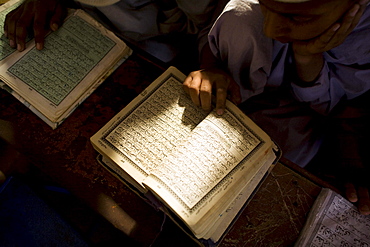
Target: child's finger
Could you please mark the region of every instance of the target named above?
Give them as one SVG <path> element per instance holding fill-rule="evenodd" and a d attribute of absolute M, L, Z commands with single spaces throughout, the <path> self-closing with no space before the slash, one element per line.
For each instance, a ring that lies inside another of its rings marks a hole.
<path fill-rule="evenodd" d="M 46 23 L 48 12 L 48 10 L 44 8 L 41 8 L 38 3 L 37 6 L 34 7 L 38 9 L 33 18 L 34 20 L 33 28 L 36 47 L 39 50 L 43 49 L 44 41 L 46 34 L 48 30 L 46 28 Z"/>
<path fill-rule="evenodd" d="M 370 198 L 368 189 L 363 187 L 359 187 L 358 190 L 359 201 L 358 202 L 358 207 L 361 213 L 361 214 L 365 215 L 369 215 L 370 213 Z"/>
<path fill-rule="evenodd" d="M 208 78 L 202 78 L 201 84 L 200 87 L 199 96 L 200 104 L 203 110 L 207 110 L 205 111 L 211 110 L 212 92 L 212 84 L 209 80 Z"/>
<path fill-rule="evenodd" d="M 67 14 L 67 9 L 64 7 L 59 3 L 57 3 L 57 5 L 55 9 L 55 13 L 53 15 L 50 20 L 50 29 L 54 31 L 55 31 L 61 26 L 63 21 L 65 18 Z"/>
<path fill-rule="evenodd" d="M 229 91 L 231 95 L 231 99 L 233 103 L 238 105 L 239 104 L 241 103 L 242 99 L 240 91 L 240 89 L 237 83 L 233 81 L 234 82 L 230 82 L 228 90 Z"/>
<path fill-rule="evenodd" d="M 356 202 L 358 201 L 358 197 L 357 192 L 355 186 L 351 183 L 346 183 L 345 186 L 346 191 L 345 191 L 347 199 L 351 202 Z"/>
<path fill-rule="evenodd" d="M 222 115 L 224 112 L 227 97 L 228 87 L 228 83 L 226 83 L 222 81 L 218 81 L 217 83 L 216 81 L 216 111 L 218 115 Z"/>
<path fill-rule="evenodd" d="M 358 4 L 354 4 L 350 10 L 345 15 L 341 24 L 341 28 L 338 30 L 338 34 L 341 34 L 346 35 L 353 30 L 354 27 L 356 26 L 360 16 L 363 14 L 359 12 L 360 10 L 360 5 Z M 356 21 L 357 19 L 357 23 Z"/>
<path fill-rule="evenodd" d="M 191 76 L 187 76 L 183 83 L 183 88 L 185 92 L 189 95 L 190 95 L 189 88 L 190 83 L 192 79 L 192 78 Z"/>
<path fill-rule="evenodd" d="M 21 26 L 22 25 L 25 27 L 21 30 L 26 30 L 26 26 L 23 25 L 23 24 L 24 23 L 19 24 L 18 21 L 23 12 L 23 11 L 20 6 L 18 8 L 9 13 L 6 17 L 4 25 L 4 30 L 5 36 L 9 39 L 9 43 L 11 47 L 15 48 L 17 43 L 16 41 L 17 27 L 19 31 L 19 26 Z"/>
<path fill-rule="evenodd" d="M 360 7 L 357 13 L 354 18 L 353 22 L 352 23 L 354 29 L 355 27 L 358 23 L 364 12 L 367 6 L 368 1 L 364 0 L 366 1 L 359 2 L 359 5 Z"/>
<path fill-rule="evenodd" d="M 186 93 L 187 93 L 191 96 L 190 97 L 195 105 L 200 106 L 199 91 L 199 90 L 201 83 L 201 77 L 197 76 L 197 72 L 191 72 L 185 80 L 183 84 L 183 87 Z"/>
<path fill-rule="evenodd" d="M 321 45 L 325 45 L 326 46 L 333 38 L 335 34 L 336 36 L 337 31 L 341 28 L 341 25 L 339 23 L 335 23 L 334 25 L 319 37 L 319 41 L 323 44 Z"/>

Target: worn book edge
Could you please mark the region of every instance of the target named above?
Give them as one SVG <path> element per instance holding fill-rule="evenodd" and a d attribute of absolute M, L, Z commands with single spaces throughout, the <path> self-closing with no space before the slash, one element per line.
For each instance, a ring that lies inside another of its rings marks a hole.
<path fill-rule="evenodd" d="M 15 62 L 19 59 L 27 54 L 30 50 L 35 49 L 35 47 L 33 39 L 28 42 L 26 50 L 21 53 L 15 50 L 13 53 L 0 62 L 2 71 L 0 77 L 3 82 L 2 87 L 12 94 L 21 102 L 51 127 L 54 129 L 60 125 L 96 88 L 123 62 L 131 55 L 132 51 L 127 45 L 110 31 L 106 29 L 99 23 L 82 10 L 70 10 L 70 16 L 77 15 L 87 22 L 97 30 L 99 30 L 103 35 L 112 39 L 115 43 L 115 45 L 111 51 L 105 58 L 95 65 L 94 69 L 76 86 L 58 106 L 56 106 L 48 100 L 33 90 L 29 91 L 26 84 L 16 78 L 17 83 L 12 83 L 11 81 L 14 76 L 10 76 L 7 71 L 9 64 L 7 60 Z M 15 0 L 1 6 L 1 12 L 5 11 L 13 5 L 19 4 L 21 1 Z M 90 79 L 92 73 L 95 73 L 96 67 L 101 75 L 95 76 L 95 79 Z M 111 57 L 106 69 L 104 64 L 108 56 Z M 80 84 L 85 86 L 79 87 Z M 7 87 L 5 88 L 4 83 Z"/>

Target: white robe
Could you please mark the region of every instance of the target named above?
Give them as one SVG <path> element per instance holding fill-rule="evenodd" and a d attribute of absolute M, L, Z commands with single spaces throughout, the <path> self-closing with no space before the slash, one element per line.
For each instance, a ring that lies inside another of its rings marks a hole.
<path fill-rule="evenodd" d="M 325 129 L 323 128 L 326 115 L 342 100 L 353 99 L 370 90 L 370 9 L 368 5 L 358 25 L 341 45 L 323 54 L 326 61 L 316 83 L 311 87 L 300 87 L 292 82 L 289 77 L 293 72 L 289 70 L 292 64 L 292 55 L 288 44 L 283 44 L 268 38 L 263 33 L 263 17 L 257 0 L 231 0 L 214 24 L 208 38 L 211 49 L 215 56 L 224 62 L 233 78 L 240 86 L 243 101 L 247 101 L 242 106 L 251 118 L 265 130 L 278 144 L 282 148 L 284 156 L 301 166 L 305 166 L 316 154 L 320 146 Z"/>

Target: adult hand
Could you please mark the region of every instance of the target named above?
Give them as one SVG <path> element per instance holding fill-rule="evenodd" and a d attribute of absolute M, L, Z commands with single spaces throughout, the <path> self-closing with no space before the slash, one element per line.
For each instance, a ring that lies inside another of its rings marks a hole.
<path fill-rule="evenodd" d="M 25 0 L 19 7 L 7 14 L 4 25 L 4 34 L 9 39 L 9 43 L 11 47 L 15 48 L 19 51 L 23 51 L 25 48 L 26 39 L 28 34 L 33 34 L 35 39 L 36 47 L 39 50 L 43 49 L 44 45 L 44 39 L 46 35 L 50 30 L 55 31 L 60 27 L 67 13 L 67 9 L 60 0 Z"/>
<path fill-rule="evenodd" d="M 366 215 L 370 215 L 370 200 L 369 189 L 365 187 L 361 186 L 355 186 L 355 184 L 351 183 L 346 183 L 345 187 L 345 191 L 347 199 L 352 202 L 357 204 L 357 206 L 361 214 Z"/>
<path fill-rule="evenodd" d="M 190 73 L 183 83 L 184 89 L 190 96 L 192 100 L 197 106 L 201 106 L 205 110 L 211 110 L 212 91 L 216 91 L 216 110 L 217 114 L 222 115 L 224 111 L 225 107 L 226 100 L 229 92 L 231 97 L 231 101 L 232 101 L 236 104 L 240 103 L 241 97 L 239 87 L 235 81 L 223 70 L 214 68 L 215 69 L 209 69 L 194 71 Z"/>
<path fill-rule="evenodd" d="M 349 34 L 351 33 L 358 23 L 364 11 L 365 11 L 368 0 L 360 0 L 359 2 L 354 4 L 344 15 L 341 23 L 335 23 L 321 35 L 311 40 L 305 41 L 298 41 L 293 43 L 293 50 L 295 55 L 304 56 L 308 56 L 322 53 L 332 49 L 342 44 Z"/>

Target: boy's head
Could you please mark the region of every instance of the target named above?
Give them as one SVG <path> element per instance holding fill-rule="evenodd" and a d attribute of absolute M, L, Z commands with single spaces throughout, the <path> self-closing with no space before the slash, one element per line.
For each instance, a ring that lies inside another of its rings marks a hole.
<path fill-rule="evenodd" d="M 259 0 L 262 12 L 264 16 L 264 32 L 269 37 L 284 43 L 289 42 L 307 40 L 317 37 L 336 23 L 340 23 L 342 16 L 358 1 L 354 0 Z"/>

